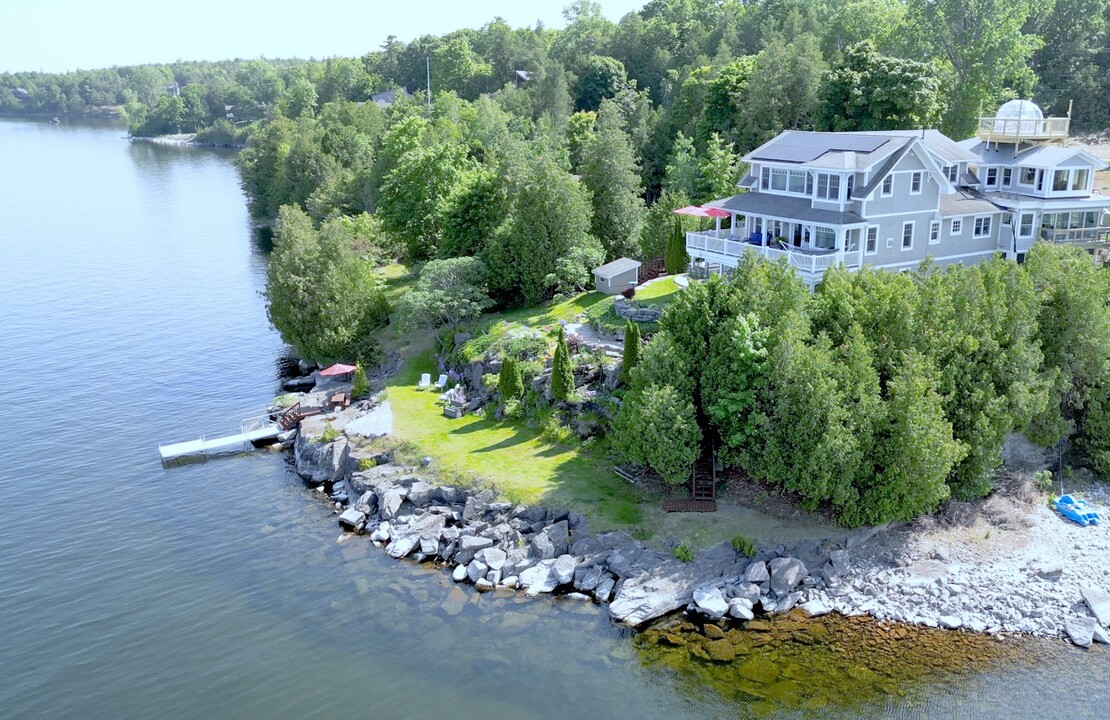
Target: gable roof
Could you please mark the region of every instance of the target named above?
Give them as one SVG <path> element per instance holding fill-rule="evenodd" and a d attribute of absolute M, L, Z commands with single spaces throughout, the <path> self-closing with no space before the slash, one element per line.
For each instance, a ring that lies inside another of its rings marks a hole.
<path fill-rule="evenodd" d="M 627 271 L 641 267 L 641 262 L 626 257 L 622 257 L 605 264 L 596 268 L 592 271 L 594 275 L 602 279 L 610 279 Z"/>
<path fill-rule="evenodd" d="M 881 167 L 873 173 L 868 183 L 857 189 L 853 190 L 853 199 L 860 198 L 866 198 L 874 191 L 895 166 L 905 155 L 909 150 L 912 145 L 912 140 L 906 140 L 903 145 L 886 160 Z"/>

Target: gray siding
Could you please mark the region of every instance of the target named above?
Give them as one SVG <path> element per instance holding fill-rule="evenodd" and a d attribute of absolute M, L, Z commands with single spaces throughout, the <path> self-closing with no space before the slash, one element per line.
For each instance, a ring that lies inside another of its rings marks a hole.
<path fill-rule="evenodd" d="M 636 284 L 638 279 L 638 268 L 632 268 L 624 272 L 613 276 L 609 282 L 595 275 L 595 289 L 599 292 L 610 295 L 617 294 L 629 287 Z"/>
<path fill-rule="evenodd" d="M 870 200 L 866 201 L 865 218 L 884 215 L 920 212 L 927 210 L 935 210 L 938 206 L 940 189 L 932 175 L 917 156 L 912 152 L 901 159 L 892 171 L 893 183 L 893 193 L 891 197 L 882 197 L 881 192 L 882 188 L 881 184 L 876 188 Z M 922 172 L 922 193 L 915 195 L 911 194 L 912 173 L 916 171 Z"/>

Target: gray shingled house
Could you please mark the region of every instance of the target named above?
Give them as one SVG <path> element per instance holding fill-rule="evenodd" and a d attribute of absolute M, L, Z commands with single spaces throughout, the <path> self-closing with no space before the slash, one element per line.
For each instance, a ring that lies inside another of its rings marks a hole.
<path fill-rule="evenodd" d="M 958 144 L 936 130 L 830 133 L 787 131 L 744 156 L 751 170 L 740 182 L 741 194 L 708 203 L 732 214 L 732 229 L 686 233 L 686 248 L 694 263 L 710 270 L 728 271 L 746 251 L 786 260 L 812 288 L 835 263 L 855 270 L 865 265 L 895 270 L 912 269 L 928 256 L 940 265 L 977 262 L 999 252 L 1020 260 L 1035 240 L 1074 243 L 1093 250 L 1110 242 L 1110 198 L 1092 192 L 1093 174 L 1107 164 L 1080 148 L 1063 146 L 1060 141 L 1067 138 L 1069 118 L 1045 118 L 1030 101 L 1010 101 L 994 116 L 980 118 L 978 136 Z"/>

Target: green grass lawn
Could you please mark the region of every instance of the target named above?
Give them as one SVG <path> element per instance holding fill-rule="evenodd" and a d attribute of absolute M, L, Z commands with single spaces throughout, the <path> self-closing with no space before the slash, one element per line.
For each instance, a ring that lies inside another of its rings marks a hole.
<path fill-rule="evenodd" d="M 634 300 L 642 305 L 663 308 L 674 299 L 674 295 L 682 289 L 675 283 L 673 277 L 666 277 L 657 280 L 637 290 Z"/>
<path fill-rule="evenodd" d="M 422 372 L 437 376 L 431 349 L 409 359 L 404 369 L 388 382 L 388 397 L 394 413 L 394 435 L 399 439 L 413 443 L 420 451 L 434 457 L 445 482 L 477 482 L 490 485 L 512 502 L 572 509 L 588 516 L 594 530 L 637 526 L 641 521 L 641 494 L 613 472 L 611 461 L 583 451 L 580 447 L 553 445 L 540 437 L 540 431 L 521 422 L 492 420 L 472 415 L 457 420 L 444 417 L 435 391 L 419 391 L 414 388 Z"/>

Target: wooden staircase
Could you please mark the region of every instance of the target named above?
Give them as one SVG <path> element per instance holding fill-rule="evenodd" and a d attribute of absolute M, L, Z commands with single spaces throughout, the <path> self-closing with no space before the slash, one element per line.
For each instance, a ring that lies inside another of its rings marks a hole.
<path fill-rule="evenodd" d="M 283 431 L 287 431 L 297 426 L 304 418 L 321 413 L 320 409 L 305 410 L 299 402 L 281 412 L 276 421 Z"/>
<path fill-rule="evenodd" d="M 663 500 L 663 511 L 668 512 L 713 512 L 717 511 L 715 470 L 712 455 L 701 457 L 695 465 L 692 475 L 690 487 L 691 491 L 689 498 L 671 498 Z"/>

